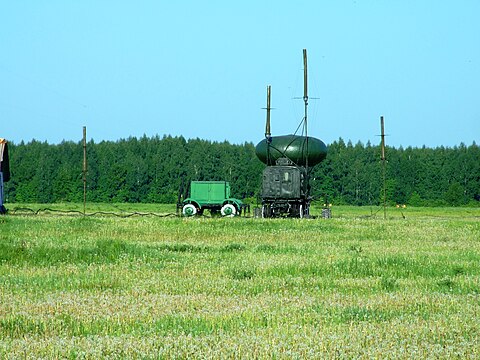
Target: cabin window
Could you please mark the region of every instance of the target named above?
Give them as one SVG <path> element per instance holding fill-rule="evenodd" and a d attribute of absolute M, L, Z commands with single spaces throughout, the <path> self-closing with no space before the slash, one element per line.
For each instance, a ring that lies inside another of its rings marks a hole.
<path fill-rule="evenodd" d="M 285 182 L 289 182 L 290 180 L 290 174 L 289 172 L 285 172 L 284 175 L 284 180 Z"/>

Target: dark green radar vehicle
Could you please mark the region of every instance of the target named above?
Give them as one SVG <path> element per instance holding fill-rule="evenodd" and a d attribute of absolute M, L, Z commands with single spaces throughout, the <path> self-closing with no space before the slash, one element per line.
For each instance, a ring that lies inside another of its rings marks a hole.
<path fill-rule="evenodd" d="M 271 87 L 267 87 L 267 116 L 265 138 L 256 145 L 256 155 L 266 166 L 263 172 L 262 185 L 262 204 L 261 215 L 266 218 L 275 217 L 297 217 L 301 218 L 310 216 L 310 174 L 313 167 L 325 159 L 327 155 L 327 147 L 324 142 L 317 138 L 308 136 L 307 129 L 307 107 L 308 103 L 307 86 L 307 66 L 306 51 L 304 48 L 304 92 L 305 114 L 300 125 L 303 125 L 303 135 L 294 134 L 279 136 L 271 136 L 270 127 L 270 99 Z"/>

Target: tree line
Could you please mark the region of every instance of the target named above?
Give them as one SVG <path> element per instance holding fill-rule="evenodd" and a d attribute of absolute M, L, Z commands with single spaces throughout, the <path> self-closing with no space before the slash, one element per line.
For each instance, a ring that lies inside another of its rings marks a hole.
<path fill-rule="evenodd" d="M 197 139 L 157 135 L 153 137 L 132 137 L 115 141 L 87 142 L 87 202 L 118 202 L 177 203 L 179 192 L 184 193 L 191 180 L 226 180 L 230 182 L 233 196 L 255 202 L 260 195 L 263 164 L 255 157 L 255 147 L 254 143 L 234 144 Z M 401 148 L 387 147 L 385 167 L 380 158 L 380 146 L 359 142 L 355 145 L 340 138 L 329 145 L 327 159 L 312 170 L 311 184 L 314 200 L 338 204 L 363 205 L 377 205 L 382 202 L 384 185 L 387 193 L 387 201 L 391 204 L 442 206 L 480 205 L 480 150 L 478 145 L 429 148 Z M 6 202 L 30 203 L 83 202 L 83 143 L 70 141 L 54 144 L 33 140 L 27 143 L 9 144 L 11 179 L 5 184 Z"/>

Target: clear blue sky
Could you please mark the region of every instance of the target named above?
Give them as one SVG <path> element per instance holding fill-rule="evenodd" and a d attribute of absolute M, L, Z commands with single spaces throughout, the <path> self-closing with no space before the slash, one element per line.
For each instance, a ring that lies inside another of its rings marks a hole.
<path fill-rule="evenodd" d="M 17 143 L 34 139 L 56 143 L 66 140 L 80 141 L 83 125 L 87 126 L 87 136 L 97 142 L 137 136 L 171 135 L 235 143 L 258 142 L 264 137 L 266 86 L 272 85 L 272 134 L 281 135 L 294 132 L 303 115 L 303 102 L 292 98 L 302 96 L 302 48 L 308 50 L 309 92 L 311 99 L 309 109 L 309 134 L 329 143 L 341 137 L 346 141 L 379 144 L 380 116 L 384 114 L 388 145 L 396 146 L 452 146 L 480 141 L 480 0 L 441 1 L 212 1 L 29 0 L 17 1 L 2 0 L 0 8 L 0 136 Z"/>

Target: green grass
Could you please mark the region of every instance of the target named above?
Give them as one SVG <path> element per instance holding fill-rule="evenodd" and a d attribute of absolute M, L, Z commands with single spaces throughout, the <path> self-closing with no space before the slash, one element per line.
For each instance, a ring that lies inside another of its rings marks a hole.
<path fill-rule="evenodd" d="M 108 214 L 88 217 L 46 211 L 36 215 L 25 213 L 0 217 L 0 358 L 188 358 L 332 358 L 479 358 L 480 338 L 480 209 L 452 209 L 426 208 L 388 209 L 387 220 L 370 208 L 333 207 L 333 219 L 184 218 L 148 216 L 117 217 Z M 102 211 L 169 214 L 175 212 L 175 206 L 98 204 L 87 209 L 87 213 Z M 47 206 L 56 209 L 84 209 L 77 204 Z M 29 205 L 35 210 L 43 206 Z"/>

